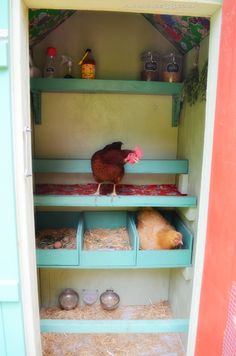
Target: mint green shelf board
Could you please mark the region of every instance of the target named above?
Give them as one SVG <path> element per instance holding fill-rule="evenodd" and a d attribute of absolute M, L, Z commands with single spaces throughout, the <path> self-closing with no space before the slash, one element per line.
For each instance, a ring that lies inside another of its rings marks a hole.
<path fill-rule="evenodd" d="M 56 267 L 60 266 L 58 265 L 68 266 L 68 268 L 71 266 L 78 266 L 80 262 L 79 259 L 79 255 L 77 247 L 76 249 L 47 249 L 49 250 L 43 249 L 36 249 L 36 253 L 37 265 L 44 266 L 48 266 L 48 265 Z"/>
<path fill-rule="evenodd" d="M 82 159 L 67 159 L 69 160 L 61 159 L 33 159 L 33 171 L 36 173 L 92 173 L 91 166 L 91 161 L 88 159 L 80 160 Z M 125 167 L 125 173 L 134 173 L 157 174 L 184 174 L 188 173 L 188 160 L 156 160 L 152 159 L 148 160 L 142 160 L 134 165 L 127 164 Z"/>
<path fill-rule="evenodd" d="M 46 269 L 50 268 L 73 269 L 79 269 L 83 270 L 96 269 L 100 270 L 109 268 L 110 269 L 125 269 L 129 270 L 138 269 L 151 269 L 156 268 L 154 269 L 171 268 L 182 268 L 191 267 L 192 265 L 191 263 L 187 262 L 182 262 L 182 257 L 180 258 L 179 256 L 179 262 L 175 257 L 175 260 L 171 261 L 170 262 L 171 254 L 163 254 L 162 258 L 159 259 L 161 260 L 156 260 L 156 263 L 147 263 L 147 261 L 143 262 L 140 258 L 138 263 L 137 261 L 135 265 L 118 265 L 112 261 L 111 265 L 106 264 L 102 265 L 100 262 L 99 265 L 95 265 L 94 263 L 91 265 L 82 266 L 63 265 L 63 261 L 62 259 L 62 264 L 58 265 L 51 265 L 53 264 L 43 265 L 37 264 L 38 269 L 39 268 L 46 268 Z M 188 261 L 192 258 L 189 256 L 189 252 L 185 251 L 182 255 L 184 259 L 188 259 Z M 163 262 L 165 256 L 168 258 L 169 262 Z M 158 253 L 157 256 L 158 258 Z M 185 256 L 187 255 L 188 257 Z"/>
<path fill-rule="evenodd" d="M 85 92 L 94 93 L 98 92 L 107 93 L 127 93 L 148 94 L 171 95 L 176 95 L 181 93 L 183 85 L 182 83 L 171 83 L 165 82 L 145 81 L 123 80 L 110 80 L 96 79 L 92 80 L 80 79 L 71 79 L 57 78 L 53 79 L 39 78 L 32 78 L 31 81 L 31 90 L 37 90 L 43 92 Z"/>
<path fill-rule="evenodd" d="M 122 265 L 114 264 L 114 263 L 109 265 L 105 263 L 102 265 L 103 264 L 88 266 L 90 265 L 85 265 L 83 266 L 79 265 L 77 266 L 57 264 L 59 265 L 42 265 L 38 264 L 37 267 L 39 268 L 52 269 L 56 268 L 59 269 L 74 269 L 87 270 L 94 269 L 99 270 L 106 269 L 116 269 L 114 270 L 121 269 L 133 270 L 138 269 L 171 269 L 182 268 L 191 267 L 191 263 L 182 263 L 181 261 L 177 265 L 176 261 L 168 262 L 170 263 L 164 262 L 165 263 L 159 262 L 157 259 L 155 264 L 141 263 L 134 265 Z M 167 256 L 169 260 L 171 255 L 167 253 L 166 256 Z M 163 254 L 163 258 L 164 260 L 164 256 Z M 189 261 L 189 256 L 188 259 Z"/>
<path fill-rule="evenodd" d="M 87 251 L 83 250 L 80 255 L 81 263 L 80 268 L 83 269 L 90 268 L 88 269 L 95 268 L 118 268 L 122 267 L 129 268 L 135 267 L 136 261 L 136 250 L 128 251 Z"/>
<path fill-rule="evenodd" d="M 33 102 L 39 103 L 40 101 L 41 92 L 71 92 L 94 93 L 111 93 L 134 94 L 159 95 L 166 95 L 173 96 L 172 127 L 176 127 L 178 123 L 178 119 L 180 111 L 180 101 L 183 84 L 181 83 L 158 82 L 125 80 L 110 80 L 96 79 L 92 80 L 78 79 L 69 79 L 57 78 L 53 79 L 39 78 L 33 78 L 31 81 L 31 89 L 33 98 Z M 36 125 L 41 123 L 41 110 L 37 106 L 33 104 L 33 108 L 38 111 L 34 111 L 35 121 Z"/>
<path fill-rule="evenodd" d="M 145 207 L 149 206 L 158 207 L 197 207 L 197 200 L 195 196 L 118 196 L 113 197 L 109 196 L 70 196 L 48 195 L 34 195 L 34 205 L 37 207 L 56 206 L 65 207 L 63 206 L 78 207 Z"/>
<path fill-rule="evenodd" d="M 49 332 L 62 333 L 128 333 L 165 333 L 170 332 L 177 333 L 188 332 L 189 324 L 189 319 L 178 319 L 156 320 L 63 320 L 41 319 L 41 332 L 45 333 Z"/>

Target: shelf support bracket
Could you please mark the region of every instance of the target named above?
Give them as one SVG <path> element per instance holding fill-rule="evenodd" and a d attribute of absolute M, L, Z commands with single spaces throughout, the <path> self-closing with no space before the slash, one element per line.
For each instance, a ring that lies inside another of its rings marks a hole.
<path fill-rule="evenodd" d="M 180 111 L 181 103 L 181 95 L 179 94 L 177 95 L 172 95 L 172 127 L 177 127 L 179 122 Z"/>
<path fill-rule="evenodd" d="M 33 117 L 35 124 L 41 124 L 41 92 L 36 90 L 31 90 L 31 105 Z"/>

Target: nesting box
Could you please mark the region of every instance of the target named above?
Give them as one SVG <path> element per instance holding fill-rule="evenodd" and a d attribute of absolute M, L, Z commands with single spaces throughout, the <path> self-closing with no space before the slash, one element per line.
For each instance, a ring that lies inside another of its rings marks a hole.
<path fill-rule="evenodd" d="M 80 250 L 81 266 L 83 267 L 87 266 L 92 267 L 134 266 L 136 262 L 136 248 L 137 238 L 135 225 L 131 215 L 126 211 L 101 211 L 91 212 L 87 211 L 82 214 L 80 218 L 79 234 L 80 238 Z M 88 250 L 84 249 L 84 238 L 86 231 L 91 231 L 95 229 L 118 229 L 122 228 L 127 228 L 130 250 L 116 250 L 112 248 L 108 249 Z"/>
<path fill-rule="evenodd" d="M 54 238 L 55 243 L 61 241 L 62 247 L 56 248 L 36 248 L 37 266 L 71 266 L 79 264 L 79 246 L 78 229 L 80 213 L 76 212 L 58 212 L 36 212 L 35 222 L 36 228 L 36 233 L 46 231 L 46 238 L 50 241 L 50 234 L 54 237 L 53 230 L 58 232 L 58 229 L 75 229 L 75 240 L 73 248 L 67 248 L 66 244 L 63 241 L 64 236 L 58 236 Z M 50 246 L 53 246 L 53 239 L 52 241 Z M 62 235 L 60 231 L 58 235 Z"/>

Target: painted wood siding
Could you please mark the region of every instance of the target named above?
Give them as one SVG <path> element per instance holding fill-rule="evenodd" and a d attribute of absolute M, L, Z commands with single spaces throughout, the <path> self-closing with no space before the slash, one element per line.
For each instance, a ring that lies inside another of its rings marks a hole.
<path fill-rule="evenodd" d="M 9 10 L 7 0 L 2 0 L 0 10 L 0 118 L 0 160 L 1 164 L 0 187 L 0 192 L 2 207 L 0 217 L 1 232 L 0 241 L 1 248 L 0 251 L 0 350 L 1 356 L 6 356 L 17 355 L 21 356 L 25 355 L 24 337 L 22 311 L 20 300 L 19 269 L 18 263 L 15 206 L 14 183 L 13 161 L 12 138 L 11 112 L 10 91 L 9 54 L 9 37 L 8 33 L 9 24 L 8 20 Z"/>
<path fill-rule="evenodd" d="M 197 339 L 195 356 L 207 355 L 209 356 L 226 355 L 230 354 L 222 353 L 229 303 L 230 291 L 233 283 L 236 279 L 236 248 L 234 226 L 235 228 L 236 194 L 235 184 L 236 178 L 236 162 L 235 158 L 236 142 L 236 123 L 235 119 L 236 113 L 235 105 L 236 97 L 236 68 L 234 63 L 236 44 L 235 40 L 236 34 L 236 23 L 235 19 L 236 9 L 236 4 L 235 0 L 223 0 L 219 67 L 215 122 L 213 149 L 211 181 L 206 245 L 200 308 Z M 230 355 L 236 354 L 235 350 Z"/>

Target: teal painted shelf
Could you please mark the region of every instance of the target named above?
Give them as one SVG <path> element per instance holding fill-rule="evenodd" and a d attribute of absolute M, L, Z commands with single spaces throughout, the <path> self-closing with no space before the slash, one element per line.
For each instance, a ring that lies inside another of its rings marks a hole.
<path fill-rule="evenodd" d="M 123 196 L 119 195 L 115 196 L 78 196 L 50 195 L 34 195 L 34 205 L 37 207 L 54 207 L 52 206 L 71 207 L 146 207 L 150 206 L 157 207 L 190 207 L 195 208 L 197 205 L 197 198 L 194 196 L 150 196 L 146 195 L 138 196 Z"/>
<path fill-rule="evenodd" d="M 120 195 L 114 196 L 102 195 L 98 196 L 92 195 L 44 195 L 34 194 L 34 203 L 36 207 L 45 206 L 60 206 L 64 207 L 68 206 L 89 207 L 143 207 L 147 206 L 160 207 L 196 207 L 197 203 L 197 199 L 195 196 L 185 195 L 180 196 L 174 195 L 158 196 L 142 195 Z M 188 160 L 141 160 L 137 165 L 125 165 L 126 174 L 188 174 Z M 35 159 L 33 162 L 33 169 L 35 173 L 91 173 L 91 167 L 90 160 L 82 160 L 76 159 L 72 160 L 54 159 Z"/>
<path fill-rule="evenodd" d="M 134 212 L 122 211 L 85 211 L 84 213 L 68 212 L 36 212 L 36 230 L 66 227 L 76 227 L 77 231 L 76 238 L 76 248 L 72 250 L 68 249 L 36 249 L 37 263 L 38 267 L 43 268 L 93 269 L 132 269 L 155 268 L 181 268 L 191 266 L 193 238 L 193 234 L 174 211 L 162 210 L 162 213 L 171 225 L 175 226 L 176 230 L 182 233 L 184 244 L 181 249 L 167 250 L 140 250 L 139 245 L 139 236 L 136 227 L 136 216 Z M 98 229 L 123 228 L 124 226 L 128 231 L 130 250 L 88 250 L 84 249 L 84 233 L 93 229 Z"/>
<path fill-rule="evenodd" d="M 156 320 L 70 320 L 66 319 L 61 320 L 59 319 L 55 320 L 51 319 L 41 319 L 41 332 L 45 333 L 49 332 L 60 333 L 124 333 L 170 333 L 168 332 L 178 333 L 187 332 L 189 327 L 189 319 L 178 319 Z"/>
<path fill-rule="evenodd" d="M 31 91 L 33 99 L 33 110 L 36 125 L 41 123 L 41 92 L 54 92 L 58 93 L 63 92 L 99 93 L 110 93 L 133 94 L 158 95 L 167 95 L 172 96 L 172 126 L 175 127 L 178 125 L 178 120 L 180 112 L 181 93 L 184 84 L 180 83 L 157 82 L 126 80 L 110 80 L 96 79 L 92 80 L 78 79 L 69 79 L 57 78 L 53 79 L 39 78 L 33 78 L 30 83 L 31 85 Z"/>

